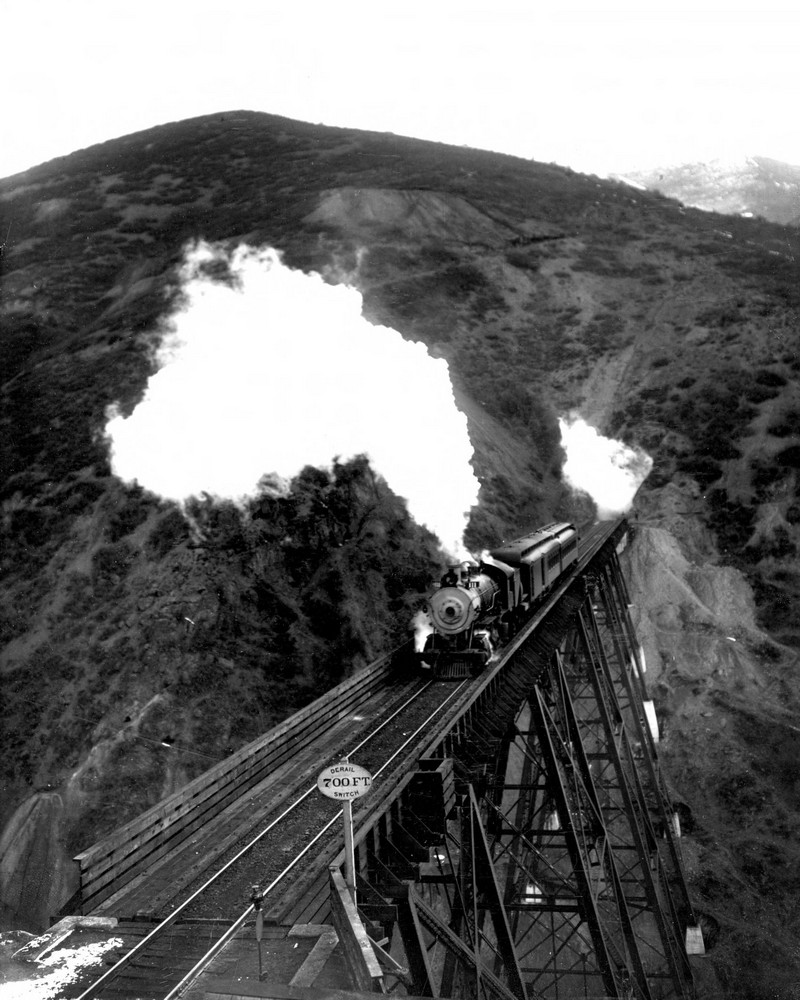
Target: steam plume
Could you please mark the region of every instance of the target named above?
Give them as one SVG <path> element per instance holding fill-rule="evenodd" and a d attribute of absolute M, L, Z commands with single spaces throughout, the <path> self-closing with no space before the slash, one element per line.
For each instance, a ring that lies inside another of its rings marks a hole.
<path fill-rule="evenodd" d="M 628 510 L 638 489 L 649 473 L 653 463 L 651 457 L 643 450 L 630 447 L 619 441 L 605 437 L 578 415 L 573 414 L 559 420 L 562 442 L 567 458 L 562 471 L 565 480 L 574 488 L 588 493 L 596 503 L 600 518 L 609 518 Z"/>
<path fill-rule="evenodd" d="M 412 617 L 412 626 L 414 633 L 414 641 L 416 651 L 422 651 L 424 648 L 426 637 L 432 633 L 433 629 L 428 613 L 424 610 L 420 610 Z"/>
<path fill-rule="evenodd" d="M 463 531 L 480 486 L 471 468 L 472 451 L 465 416 L 456 409 L 446 361 L 430 357 L 424 345 L 406 342 L 396 330 L 372 325 L 363 318 L 361 293 L 345 285 L 327 285 L 320 276 L 287 268 L 274 250 L 238 247 L 229 258 L 217 248 L 201 242 L 188 253 L 183 271 L 184 308 L 172 318 L 156 359 L 160 369 L 150 378 L 144 398 L 128 418 L 111 411 L 107 428 L 115 474 L 163 496 L 180 501 L 204 493 L 238 500 L 253 494 L 260 479 L 270 472 L 289 479 L 307 465 L 329 467 L 333 459 L 364 453 L 397 494 L 406 498 L 412 516 L 435 532 L 448 552 L 463 552 Z M 234 280 L 229 284 L 214 282 L 203 273 L 204 266 L 225 261 Z"/>

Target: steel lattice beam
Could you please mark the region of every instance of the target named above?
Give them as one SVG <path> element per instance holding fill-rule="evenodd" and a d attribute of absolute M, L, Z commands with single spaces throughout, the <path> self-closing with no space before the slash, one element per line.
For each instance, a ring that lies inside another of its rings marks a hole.
<path fill-rule="evenodd" d="M 451 761 L 457 793 L 435 831 L 417 811 L 413 794 L 404 797 L 393 814 L 377 824 L 360 851 L 361 872 L 399 907 L 398 924 L 418 995 L 516 998 L 635 997 L 647 1000 L 694 997 L 692 976 L 685 946 L 686 928 L 696 923 L 682 872 L 672 812 L 644 708 L 646 692 L 638 645 L 629 614 L 627 591 L 613 547 L 608 547 L 562 595 L 553 612 L 512 651 L 506 674 L 492 679 L 490 692 L 459 718 L 432 748 L 431 759 Z M 429 863 L 402 856 L 403 844 L 431 844 Z"/>

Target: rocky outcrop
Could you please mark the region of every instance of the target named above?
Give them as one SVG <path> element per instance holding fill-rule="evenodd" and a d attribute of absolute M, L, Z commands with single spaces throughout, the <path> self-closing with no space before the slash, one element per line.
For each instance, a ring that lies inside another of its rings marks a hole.
<path fill-rule="evenodd" d="M 638 635 L 644 649 L 650 682 L 665 682 L 676 665 L 682 663 L 692 673 L 692 664 L 697 665 L 701 676 L 718 669 L 717 662 L 729 662 L 731 645 L 744 640 L 765 641 L 755 623 L 755 604 L 751 589 L 743 575 L 732 567 L 692 561 L 685 553 L 678 538 L 665 528 L 640 523 L 625 556 L 626 575 L 631 591 L 639 595 L 632 614 Z"/>
<path fill-rule="evenodd" d="M 682 493 L 672 484 L 641 496 L 630 542 L 621 558 L 633 605 L 630 611 L 647 660 L 646 684 L 655 703 L 661 734 L 660 759 L 683 824 L 682 850 L 689 887 L 707 936 L 707 970 L 700 975 L 701 995 L 761 998 L 768 978 L 774 997 L 790 997 L 797 981 L 796 942 L 800 930 L 795 903 L 798 891 L 800 791 L 795 769 L 800 743 L 798 683 L 800 672 L 797 653 L 780 646 L 757 627 L 755 599 L 742 573 L 719 562 L 711 537 L 692 502 L 691 487 Z"/>
<path fill-rule="evenodd" d="M 76 876 L 65 861 L 61 835 L 63 827 L 64 803 L 61 795 L 56 792 L 36 793 L 20 806 L 6 826 L 0 839 L 0 896 L 6 909 L 25 927 L 40 930 L 49 927 L 63 902 L 77 887 Z"/>

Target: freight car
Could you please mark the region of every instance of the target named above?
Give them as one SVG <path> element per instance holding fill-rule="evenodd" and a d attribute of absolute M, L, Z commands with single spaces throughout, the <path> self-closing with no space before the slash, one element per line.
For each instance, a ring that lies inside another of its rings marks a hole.
<path fill-rule="evenodd" d="M 459 678 L 480 672 L 492 656 L 496 646 L 504 642 L 519 629 L 541 598 L 578 558 L 578 531 L 571 523 L 552 523 L 491 551 L 477 563 L 466 562 L 450 568 L 428 598 L 427 613 L 432 630 L 415 656 L 420 670 L 441 678 Z"/>

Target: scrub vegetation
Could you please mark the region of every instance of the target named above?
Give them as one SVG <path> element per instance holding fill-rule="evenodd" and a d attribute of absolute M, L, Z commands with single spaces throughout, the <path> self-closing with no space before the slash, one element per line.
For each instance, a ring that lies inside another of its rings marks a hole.
<path fill-rule="evenodd" d="M 405 639 L 411 614 L 442 562 L 433 541 L 362 458 L 300 473 L 285 496 L 266 478 L 259 496 L 243 507 L 200 497 L 181 508 L 113 478 L 103 432 L 110 403 L 129 413 L 144 392 L 164 318 L 179 298 L 177 275 L 187 241 L 273 245 L 288 264 L 358 285 L 368 319 L 392 326 L 449 362 L 459 404 L 468 416 L 482 494 L 466 536 L 473 550 L 553 517 L 590 517 L 590 505 L 564 487 L 557 417 L 577 408 L 603 432 L 648 449 L 655 464 L 642 496 L 673 490 L 714 560 L 740 568 L 754 589 L 764 639 L 754 655 L 774 667 L 776 641 L 797 650 L 800 534 L 800 230 L 755 219 L 716 216 L 625 185 L 511 157 L 380 134 L 314 126 L 247 111 L 165 125 L 61 158 L 0 182 L 0 230 L 9 233 L 2 282 L 3 399 L 0 462 L 4 732 L 2 821 L 37 790 L 59 788 L 65 802 L 65 859 L 284 717 L 346 674 Z M 730 862 L 731 877 L 765 887 L 789 840 L 781 832 L 761 841 L 744 833 L 790 786 L 785 756 L 773 781 L 769 757 L 754 748 L 770 723 L 757 713 L 740 717 L 722 700 L 737 764 L 718 786 L 721 822 L 712 835 Z M 772 997 L 765 955 L 748 964 L 737 985 L 747 932 L 731 918 L 733 889 L 710 864 L 698 869 L 697 885 L 725 940 L 726 996 Z M 772 886 L 773 910 L 790 922 L 789 889 Z M 783 825 L 796 829 L 800 812 L 792 798 Z M 422 447 L 442 447 L 434 426 Z M 425 406 L 409 386 L 409 405 Z M 187 753 L 162 747 L 166 736 Z"/>

